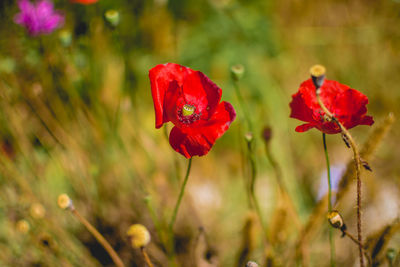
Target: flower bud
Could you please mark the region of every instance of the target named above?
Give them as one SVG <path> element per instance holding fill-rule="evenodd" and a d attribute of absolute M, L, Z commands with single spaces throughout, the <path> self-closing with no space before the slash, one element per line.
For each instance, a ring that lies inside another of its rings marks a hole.
<path fill-rule="evenodd" d="M 60 194 L 57 201 L 59 207 L 63 209 L 73 209 L 73 205 L 72 201 L 67 194 Z"/>
<path fill-rule="evenodd" d="M 70 31 L 68 30 L 61 30 L 58 36 L 61 43 L 64 47 L 69 47 L 71 45 L 72 39 L 72 35 Z"/>
<path fill-rule="evenodd" d="M 389 266 L 392 266 L 394 261 L 395 261 L 396 257 L 396 253 L 397 254 L 395 250 L 396 249 L 390 248 L 389 248 L 386 253 L 386 257 L 390 263 L 393 263 Z"/>
<path fill-rule="evenodd" d="M 338 211 L 334 210 L 333 210 L 329 212 L 328 211 L 327 218 L 329 222 L 332 226 L 332 227 L 340 229 L 344 226 L 344 221 L 342 217 Z"/>
<path fill-rule="evenodd" d="M 249 143 L 253 141 L 254 137 L 252 133 L 250 132 L 249 132 L 245 134 L 244 137 L 247 143 L 248 142 Z"/>
<path fill-rule="evenodd" d="M 131 225 L 127 232 L 128 237 L 130 238 L 132 247 L 135 248 L 141 248 L 146 246 L 150 242 L 151 238 L 150 234 L 146 227 L 140 224 L 133 224 L 135 225 Z"/>
<path fill-rule="evenodd" d="M 39 203 L 33 203 L 30 208 L 30 214 L 32 217 L 36 219 L 40 219 L 44 217 L 46 212 L 43 206 Z"/>
<path fill-rule="evenodd" d="M 321 65 L 315 65 L 310 68 L 311 77 L 315 87 L 316 87 L 317 91 L 323 84 L 325 79 L 325 75 L 326 71 L 325 67 Z"/>
<path fill-rule="evenodd" d="M 120 15 L 118 11 L 111 9 L 106 11 L 104 16 L 106 21 L 112 26 L 114 27 L 118 26 L 118 25 L 120 21 Z"/>
<path fill-rule="evenodd" d="M 25 234 L 29 231 L 30 227 L 29 223 L 25 220 L 21 219 L 23 220 L 19 220 L 16 224 L 16 228 L 18 232 Z"/>
<path fill-rule="evenodd" d="M 231 67 L 231 73 L 233 80 L 237 81 L 241 79 L 244 73 L 244 66 L 240 64 L 237 64 Z"/>
<path fill-rule="evenodd" d="M 265 126 L 262 132 L 262 137 L 266 144 L 268 144 L 271 139 L 272 135 L 272 131 L 271 127 L 267 126 Z"/>

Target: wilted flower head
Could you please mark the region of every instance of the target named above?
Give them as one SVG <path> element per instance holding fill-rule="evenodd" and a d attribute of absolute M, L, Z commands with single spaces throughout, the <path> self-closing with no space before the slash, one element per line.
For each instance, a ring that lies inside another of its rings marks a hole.
<path fill-rule="evenodd" d="M 326 107 L 343 126 L 349 129 L 359 125 L 372 125 L 374 122 L 372 117 L 366 115 L 367 111 L 368 98 L 360 92 L 336 81 L 330 80 L 325 80 L 320 88 L 320 96 L 322 101 Z M 317 100 L 316 89 L 312 79 L 308 79 L 301 84 L 298 92 L 292 95 L 292 100 L 290 104 L 291 112 L 290 117 L 298 119 L 307 123 L 296 127 L 296 132 L 304 132 L 310 129 L 315 128 L 327 134 L 333 134 L 342 132 L 340 128 L 335 122 L 325 118 L 325 113 L 320 106 Z"/>
<path fill-rule="evenodd" d="M 49 34 L 64 24 L 64 16 L 60 13 L 54 10 L 54 7 L 52 2 L 48 0 L 42 0 L 32 4 L 29 0 L 19 0 L 18 5 L 21 12 L 17 14 L 14 18 L 15 23 L 19 24 L 25 27 L 30 35 L 35 36 L 42 34 Z"/>

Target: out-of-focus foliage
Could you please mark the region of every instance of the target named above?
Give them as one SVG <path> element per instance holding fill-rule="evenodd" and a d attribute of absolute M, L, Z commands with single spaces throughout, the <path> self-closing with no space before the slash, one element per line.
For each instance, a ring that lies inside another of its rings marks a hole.
<path fill-rule="evenodd" d="M 368 108 L 377 123 L 371 127 L 361 126 L 350 131 L 361 145 L 369 135 L 390 112 L 399 117 L 400 85 L 400 3 L 394 0 L 376 1 L 356 1 L 169 0 L 102 0 L 92 5 L 72 4 L 66 0 L 55 1 L 56 8 L 63 11 L 66 18 L 65 26 L 49 35 L 30 37 L 13 19 L 18 10 L 15 1 L 1 0 L 0 8 L 0 266 L 112 266 L 112 261 L 96 241 L 71 214 L 57 207 L 57 196 L 65 192 L 73 199 L 75 206 L 108 240 L 128 266 L 144 266 L 140 251 L 131 248 L 126 232 L 131 224 L 140 223 L 150 230 L 153 239 L 147 250 L 156 266 L 168 266 L 162 237 L 177 197 L 186 166 L 185 158 L 172 150 L 163 131 L 155 129 L 148 70 L 159 63 L 175 62 L 203 72 L 223 89 L 223 100 L 231 102 L 239 115 L 229 130 L 216 144 L 207 156 L 194 159 L 187 190 L 175 225 L 177 262 L 178 266 L 237 266 L 242 256 L 263 263 L 265 259 L 262 231 L 248 205 L 246 186 L 248 173 L 244 135 L 248 130 L 230 76 L 230 66 L 240 63 L 244 65 L 245 73 L 239 84 L 254 126 L 255 156 L 258 169 L 256 189 L 265 223 L 275 250 L 274 258 L 277 266 L 292 266 L 302 262 L 312 266 L 329 266 L 328 223 L 323 219 L 303 248 L 298 250 L 298 239 L 318 200 L 318 190 L 325 167 L 320 131 L 298 134 L 293 130 L 299 122 L 289 118 L 289 101 L 301 82 L 308 78 L 309 67 L 317 62 L 326 66 L 328 78 L 349 85 L 367 95 L 370 101 Z M 373 238 L 389 225 L 395 230 L 400 212 L 400 144 L 400 127 L 396 122 L 369 162 L 374 172 L 363 172 L 363 200 L 364 236 Z M 267 124 L 273 130 L 269 148 L 283 172 L 283 182 L 290 194 L 283 197 L 278 190 L 273 166 L 266 156 L 260 132 Z M 351 266 L 357 263 L 357 248 L 348 238 L 340 238 L 340 232 L 334 232 L 338 266 Z M 329 135 L 328 147 L 332 165 L 345 166 L 351 159 L 351 151 L 346 148 L 339 135 Z M 355 194 L 352 187 L 336 206 L 342 213 L 350 232 L 355 234 Z M 385 254 L 388 247 L 400 260 L 400 236 L 394 231 L 380 254 L 382 267 L 388 264 Z M 120 21 L 117 26 L 110 25 L 103 15 L 110 9 L 119 11 Z M 36 216 L 32 209 L 38 202 L 45 210 L 44 216 Z M 20 220 L 25 220 L 29 226 L 28 232 L 22 231 Z"/>

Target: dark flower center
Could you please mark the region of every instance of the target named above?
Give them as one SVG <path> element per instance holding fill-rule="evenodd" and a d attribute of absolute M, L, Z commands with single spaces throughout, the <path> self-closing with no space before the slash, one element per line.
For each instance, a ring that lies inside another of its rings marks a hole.
<path fill-rule="evenodd" d="M 196 108 L 194 105 L 186 104 L 181 108 L 183 109 L 178 110 L 178 117 L 179 121 L 185 124 L 190 124 L 200 119 L 201 115 L 201 113 L 196 113 Z"/>

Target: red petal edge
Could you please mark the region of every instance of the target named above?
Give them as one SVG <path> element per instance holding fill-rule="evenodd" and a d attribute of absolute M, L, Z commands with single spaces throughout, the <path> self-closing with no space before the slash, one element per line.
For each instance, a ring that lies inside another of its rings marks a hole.
<path fill-rule="evenodd" d="M 169 121 L 169 120 L 164 112 L 164 101 L 165 95 L 170 85 L 170 82 L 175 81 L 177 82 L 179 86 L 182 86 L 184 78 L 189 74 L 193 72 L 193 70 L 181 65 L 173 63 L 167 63 L 158 65 L 149 70 L 149 76 L 151 85 L 151 89 L 153 100 L 154 107 L 155 111 L 155 124 L 156 128 L 160 128 L 164 123 Z"/>

